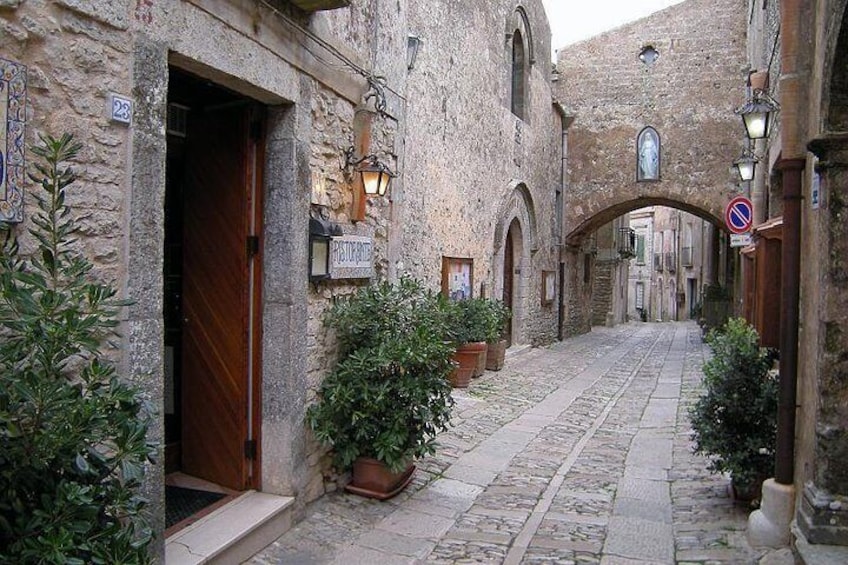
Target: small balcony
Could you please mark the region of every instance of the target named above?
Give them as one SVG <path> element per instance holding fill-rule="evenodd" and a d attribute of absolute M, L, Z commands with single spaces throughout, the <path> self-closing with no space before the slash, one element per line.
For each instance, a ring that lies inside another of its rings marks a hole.
<path fill-rule="evenodd" d="M 618 231 L 618 235 L 617 252 L 622 259 L 628 259 L 636 256 L 636 234 L 634 230 L 628 227 L 621 227 Z"/>

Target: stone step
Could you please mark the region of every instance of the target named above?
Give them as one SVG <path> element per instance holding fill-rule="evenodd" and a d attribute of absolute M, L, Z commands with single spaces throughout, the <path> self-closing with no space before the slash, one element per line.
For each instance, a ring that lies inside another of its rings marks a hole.
<path fill-rule="evenodd" d="M 241 563 L 267 546 L 291 527 L 291 515 L 294 499 L 249 490 L 234 500 L 166 539 L 165 561 L 168 565 L 233 564 Z"/>

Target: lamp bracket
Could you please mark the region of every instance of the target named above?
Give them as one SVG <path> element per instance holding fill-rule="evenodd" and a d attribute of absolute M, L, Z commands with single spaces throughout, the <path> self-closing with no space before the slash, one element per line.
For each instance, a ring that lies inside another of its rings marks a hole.
<path fill-rule="evenodd" d="M 755 106 L 766 106 L 769 111 L 778 111 L 780 108 L 780 104 L 769 94 L 767 90 L 761 89 L 754 89 L 752 93 L 751 98 L 742 105 L 734 110 L 734 113 L 741 115 L 749 113 L 753 110 Z"/>
<path fill-rule="evenodd" d="M 386 77 L 371 75 L 366 77 L 369 88 L 364 97 L 364 102 L 367 106 L 369 101 L 373 99 L 376 112 L 383 118 L 392 118 L 386 110 L 387 106 L 385 91 L 387 87 L 387 82 Z"/>
<path fill-rule="evenodd" d="M 351 167 L 356 167 L 364 163 L 367 163 L 374 167 L 378 167 L 390 174 L 393 177 L 397 175 L 386 165 L 380 161 L 376 154 L 368 154 L 357 159 L 355 149 L 353 146 L 349 146 L 346 150 L 343 151 L 344 163 L 340 163 L 340 169 L 346 171 Z"/>

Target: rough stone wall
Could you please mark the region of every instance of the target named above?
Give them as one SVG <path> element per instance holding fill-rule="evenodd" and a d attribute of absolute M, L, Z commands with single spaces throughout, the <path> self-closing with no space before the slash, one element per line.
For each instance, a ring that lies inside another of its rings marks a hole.
<path fill-rule="evenodd" d="M 607 314 L 612 312 L 614 275 L 616 264 L 616 260 L 606 260 L 604 261 L 596 261 L 593 276 L 592 314 L 591 323 L 594 326 L 605 326 L 607 321 Z"/>
<path fill-rule="evenodd" d="M 744 135 L 739 118 L 732 112 L 743 100 L 746 74 L 745 43 L 746 6 L 737 0 L 689 0 L 635 22 L 559 50 L 554 95 L 576 119 L 570 130 L 569 181 L 566 193 L 566 232 L 575 244 L 586 233 L 626 211 L 653 204 L 676 204 L 689 211 L 718 221 L 728 198 L 737 188 L 729 166 L 741 150 Z M 636 183 L 636 137 L 645 126 L 655 127 L 662 141 L 660 181 Z M 651 45 L 660 55 L 653 64 L 647 65 L 638 59 L 641 51 Z"/>
<path fill-rule="evenodd" d="M 848 545 L 848 412 L 848 395 L 846 357 L 848 342 L 844 313 L 848 305 L 848 278 L 846 238 L 846 194 L 848 190 L 848 145 L 842 136 L 832 134 L 844 130 L 844 117 L 848 112 L 844 85 L 848 83 L 845 63 L 848 58 L 848 30 L 844 16 L 847 3 L 843 0 L 817 2 L 803 21 L 815 22 L 815 26 L 803 26 L 799 48 L 799 60 L 804 79 L 807 114 L 797 116 L 803 141 L 817 139 L 812 146 L 817 160 L 808 155 L 803 181 L 800 283 L 801 282 L 797 425 L 795 449 L 796 521 L 809 543 Z M 810 191 L 818 173 L 823 190 L 820 205 L 816 210 L 811 204 Z"/>
<path fill-rule="evenodd" d="M 521 323 L 516 336 L 519 343 L 549 342 L 556 337 L 556 307 L 540 307 L 541 270 L 557 270 L 557 255 L 554 246 L 554 193 L 559 180 L 560 120 L 552 108 L 548 60 L 550 32 L 541 3 L 536 0 L 522 3 L 528 14 L 533 40 L 534 61 L 530 66 L 528 106 L 526 120 L 517 119 L 510 110 L 511 51 L 505 38 L 516 3 L 496 0 L 481 2 L 439 1 L 410 3 L 409 32 L 423 39 L 414 68 L 409 72 L 406 92 L 407 118 L 402 202 L 397 199 L 401 268 L 439 287 L 442 256 L 474 258 L 474 295 L 478 295 L 484 282 L 489 296 L 501 298 L 503 285 L 503 248 L 510 220 L 516 215 L 522 220 L 523 255 L 516 283 L 520 285 L 518 310 Z M 528 198 L 533 209 L 527 211 Z"/>

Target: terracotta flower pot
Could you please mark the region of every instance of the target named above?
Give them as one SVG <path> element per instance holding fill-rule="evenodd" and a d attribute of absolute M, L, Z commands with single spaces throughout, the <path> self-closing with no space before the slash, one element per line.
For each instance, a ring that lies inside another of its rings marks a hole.
<path fill-rule="evenodd" d="M 456 388 L 463 388 L 467 387 L 477 367 L 480 346 L 476 343 L 467 343 L 459 346 L 453 356 L 453 359 L 459 366 L 453 371 L 449 377 L 452 385 Z"/>
<path fill-rule="evenodd" d="M 485 371 L 487 360 L 487 346 L 486 342 L 476 342 L 467 345 L 475 346 L 477 353 L 476 364 L 472 373 L 472 377 L 475 378 L 482 376 Z"/>
<path fill-rule="evenodd" d="M 408 467 L 402 471 L 396 473 L 391 471 L 384 463 L 372 458 L 360 457 L 355 460 L 353 466 L 352 481 L 344 488 L 349 492 L 363 496 L 383 500 L 393 497 L 404 489 L 410 482 L 415 469 L 414 465 L 410 463 Z"/>
<path fill-rule="evenodd" d="M 487 343 L 486 370 L 497 371 L 502 369 L 505 362 L 506 340 L 501 340 L 494 343 Z"/>

